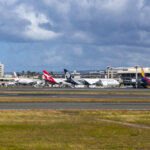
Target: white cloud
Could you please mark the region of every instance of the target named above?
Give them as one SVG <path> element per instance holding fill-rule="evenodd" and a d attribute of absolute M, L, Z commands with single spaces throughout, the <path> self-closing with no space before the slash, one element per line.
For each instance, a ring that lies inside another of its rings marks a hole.
<path fill-rule="evenodd" d="M 70 64 L 69 63 L 67 59 L 65 57 L 67 56 L 60 54 L 63 52 L 57 49 L 51 49 L 53 50 L 48 49 L 46 50 L 44 50 L 41 55 L 43 55 L 44 59 L 43 61 L 43 65 L 57 66 L 59 63 L 59 66 L 66 65 Z M 55 69 L 57 69 L 56 67 Z"/>
<path fill-rule="evenodd" d="M 26 27 L 24 35 L 27 37 L 28 37 L 34 40 L 48 40 L 56 38 L 62 34 L 59 34 L 52 31 L 50 31 L 40 28 L 41 27 L 31 25 L 31 26 Z"/>
<path fill-rule="evenodd" d="M 65 1 L 55 0 L 43 0 L 45 4 L 46 4 L 50 7 L 54 8 L 58 11 L 56 12 L 60 12 L 62 14 L 68 14 L 68 13 L 70 10 L 70 1 L 66 0 Z"/>
<path fill-rule="evenodd" d="M 75 32 L 72 37 L 72 40 L 79 41 L 79 42 L 92 43 L 93 41 L 93 40 L 88 33 L 80 31 L 81 32 Z"/>
<path fill-rule="evenodd" d="M 127 5 L 128 0 L 105 0 L 100 2 L 103 2 L 101 3 L 101 7 L 104 9 L 107 9 L 112 11 L 118 13 L 122 11 L 126 8 L 126 3 Z"/>
<path fill-rule="evenodd" d="M 145 6 L 144 5 L 145 0 L 138 0 L 137 4 L 137 8 L 140 9 L 141 9 Z"/>
<path fill-rule="evenodd" d="M 140 42 L 145 45 L 150 45 L 150 33 L 146 31 L 141 31 L 139 32 L 140 38 Z"/>
<path fill-rule="evenodd" d="M 73 51 L 76 56 L 82 56 L 83 54 L 83 50 L 81 46 L 77 46 L 73 48 Z"/>
<path fill-rule="evenodd" d="M 18 0 L 0 0 L 0 3 L 4 4 L 9 5 L 15 4 Z"/>
<path fill-rule="evenodd" d="M 47 65 L 53 65 L 62 66 L 66 65 L 74 67 L 75 65 L 82 68 L 91 66 L 91 68 L 95 65 L 96 68 L 101 67 L 101 65 L 116 65 L 128 64 L 126 65 L 140 62 L 149 63 L 149 49 L 144 48 L 150 46 L 150 32 L 149 28 L 150 24 L 150 2 L 145 0 L 42 0 L 37 1 L 33 0 L 29 1 L 21 0 L 0 0 L 0 40 L 8 42 L 20 42 L 21 44 L 25 41 L 27 44 L 29 41 L 29 48 L 17 48 L 18 50 L 22 49 L 22 55 L 29 56 L 29 51 L 31 51 L 30 55 L 34 57 L 36 52 L 40 53 L 38 57 L 35 60 L 35 64 L 41 64 L 41 57 L 45 58 L 43 63 Z M 44 46 L 38 46 L 39 43 Z M 139 59 L 141 55 L 143 59 Z M 132 57 L 137 57 L 133 59 Z"/>
<path fill-rule="evenodd" d="M 56 38 L 60 36 L 62 34 L 58 33 L 54 32 L 55 31 L 47 30 L 45 29 L 40 27 L 41 24 L 45 24 L 47 23 L 51 25 L 52 27 L 53 25 L 54 24 L 52 20 L 48 19 L 44 14 L 40 13 L 33 12 L 35 11 L 30 7 L 28 7 L 24 5 L 19 5 L 21 6 L 17 7 L 16 12 L 18 16 L 22 19 L 29 21 L 29 24 L 25 26 L 24 34 L 25 36 L 30 38 L 34 40 L 47 40 Z"/>

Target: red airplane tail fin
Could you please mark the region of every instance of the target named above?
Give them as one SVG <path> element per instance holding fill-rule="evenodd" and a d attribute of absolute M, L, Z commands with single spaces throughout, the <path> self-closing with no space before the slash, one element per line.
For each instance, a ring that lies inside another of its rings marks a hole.
<path fill-rule="evenodd" d="M 56 82 L 49 74 L 49 72 L 48 74 L 46 70 L 43 71 L 45 79 L 51 82 L 52 83 L 56 83 Z"/>

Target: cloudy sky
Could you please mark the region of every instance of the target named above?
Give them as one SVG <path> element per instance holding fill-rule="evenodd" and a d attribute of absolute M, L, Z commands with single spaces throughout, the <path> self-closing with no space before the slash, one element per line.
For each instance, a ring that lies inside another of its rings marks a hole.
<path fill-rule="evenodd" d="M 0 60 L 5 66 L 5 71 L 7 72 L 27 70 L 36 71 L 41 71 L 45 69 L 49 71 L 62 71 L 64 67 L 70 70 L 103 69 L 107 66 L 119 67 L 122 66 L 133 66 L 137 64 L 144 66 L 150 66 L 150 0 L 29 0 L 31 1 L 23 0 L 0 0 Z"/>

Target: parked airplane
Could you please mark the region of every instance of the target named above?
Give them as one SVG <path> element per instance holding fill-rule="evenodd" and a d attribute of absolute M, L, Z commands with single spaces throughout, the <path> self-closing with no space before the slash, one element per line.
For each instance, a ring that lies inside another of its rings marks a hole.
<path fill-rule="evenodd" d="M 118 86 L 119 86 L 119 82 L 117 80 L 113 79 L 105 79 L 97 78 L 93 79 L 87 78 L 83 78 L 77 79 L 72 77 L 70 73 L 69 73 L 67 69 L 64 69 L 65 75 L 66 80 L 67 78 L 67 82 L 69 82 L 74 85 L 83 85 L 83 84 L 88 86 L 91 85 L 100 85 L 105 87 Z"/>
<path fill-rule="evenodd" d="M 7 86 L 15 86 L 15 82 L 8 82 Z"/>
<path fill-rule="evenodd" d="M 143 85 L 142 83 L 143 87 L 148 88 L 150 84 L 150 79 L 146 77 L 143 69 L 141 69 L 141 73 L 142 79 Z"/>
<path fill-rule="evenodd" d="M 88 79 L 82 78 L 73 78 L 70 73 L 69 73 L 67 69 L 64 69 L 65 74 L 66 82 L 73 84 L 74 86 L 77 85 L 85 85 L 89 86 L 90 85 L 95 85 L 93 84 L 97 85 L 97 84 L 101 85 L 101 82 L 98 78 L 94 79 L 86 78 Z"/>
<path fill-rule="evenodd" d="M 38 79 L 22 78 L 19 78 L 16 73 L 17 72 L 14 72 L 15 82 L 21 84 L 27 85 L 31 85 L 35 84 L 33 85 L 38 84 L 42 84 L 42 81 Z"/>
<path fill-rule="evenodd" d="M 117 80 L 113 79 L 100 79 L 103 86 L 106 87 L 118 87 L 120 84 Z"/>
<path fill-rule="evenodd" d="M 45 70 L 43 72 L 45 79 L 46 80 L 50 82 L 50 83 L 54 85 L 54 84 L 63 85 L 61 84 L 68 85 L 70 86 L 71 84 L 66 82 L 66 79 L 61 79 L 63 78 L 59 79 L 61 78 L 52 78 L 49 73 Z"/>

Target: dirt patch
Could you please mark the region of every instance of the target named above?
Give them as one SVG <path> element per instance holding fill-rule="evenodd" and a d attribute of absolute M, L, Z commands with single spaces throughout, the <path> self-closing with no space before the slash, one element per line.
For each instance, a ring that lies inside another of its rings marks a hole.
<path fill-rule="evenodd" d="M 105 122 L 118 124 L 121 125 L 128 126 L 136 128 L 146 129 L 150 130 L 150 127 L 149 126 L 141 125 L 130 123 L 117 121 L 104 119 L 95 119 L 97 120 Z"/>

